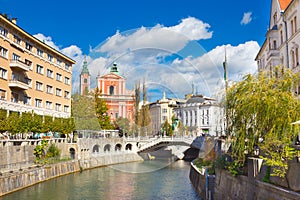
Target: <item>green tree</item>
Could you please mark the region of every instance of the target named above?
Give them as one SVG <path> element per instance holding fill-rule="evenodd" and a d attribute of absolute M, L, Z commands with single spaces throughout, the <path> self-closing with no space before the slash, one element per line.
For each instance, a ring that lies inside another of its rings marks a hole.
<path fill-rule="evenodd" d="M 168 120 L 164 120 L 166 121 L 162 124 L 162 133 L 164 134 L 165 131 L 166 135 L 167 136 L 173 136 L 173 133 L 172 126 L 173 125 L 169 124 Z"/>
<path fill-rule="evenodd" d="M 231 155 L 234 160 L 233 168 L 237 168 L 244 165 L 247 156 L 254 154 L 254 147 L 259 146 L 263 153 L 261 157 L 265 160 L 265 164 L 273 167 L 273 175 L 283 177 L 288 167 L 288 162 L 293 156 L 295 152 L 291 145 L 299 128 L 290 124 L 300 118 L 300 103 L 294 95 L 294 86 L 298 85 L 299 79 L 299 74 L 294 74 L 287 70 L 281 74 L 276 74 L 270 77 L 263 73 L 255 75 L 246 75 L 242 81 L 235 84 L 228 89 L 226 101 L 228 120 L 228 129 L 232 143 L 232 150 Z"/>
<path fill-rule="evenodd" d="M 94 99 L 93 95 L 86 95 L 82 96 L 78 94 L 74 94 L 72 98 L 72 114 L 74 121 L 72 122 L 75 129 L 80 130 L 100 130 L 100 128 L 98 120 L 96 114 L 94 103 Z"/>
<path fill-rule="evenodd" d="M 97 87 L 94 94 L 95 98 L 94 106 L 96 115 L 98 119 L 99 124 L 101 128 L 101 129 L 106 130 L 113 129 L 113 125 L 111 123 L 110 117 L 108 113 L 108 108 L 105 99 L 101 98 L 102 93 L 103 92 L 99 90 L 98 87 Z"/>
<path fill-rule="evenodd" d="M 131 132 L 130 129 L 130 122 L 128 118 L 119 117 L 118 119 L 117 117 L 116 124 L 116 125 L 119 129 L 120 130 L 124 133 L 123 134 L 127 133 L 127 134 Z"/>

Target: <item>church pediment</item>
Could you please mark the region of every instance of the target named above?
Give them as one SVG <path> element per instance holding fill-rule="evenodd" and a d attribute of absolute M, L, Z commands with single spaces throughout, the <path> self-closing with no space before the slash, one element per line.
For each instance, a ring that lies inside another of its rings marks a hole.
<path fill-rule="evenodd" d="M 113 73 L 112 73 L 105 75 L 100 77 L 100 78 L 107 79 L 123 79 L 125 78 L 121 76 Z"/>

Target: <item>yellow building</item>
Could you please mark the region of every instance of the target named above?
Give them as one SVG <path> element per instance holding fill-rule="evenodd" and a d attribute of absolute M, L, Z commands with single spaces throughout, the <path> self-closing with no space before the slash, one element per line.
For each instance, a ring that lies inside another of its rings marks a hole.
<path fill-rule="evenodd" d="M 0 14 L 0 108 L 10 111 L 25 112 L 29 112 L 33 111 L 40 115 L 45 115 L 57 117 L 70 117 L 71 113 L 71 94 L 72 72 L 72 65 L 75 64 L 75 61 L 49 46 L 44 43 L 17 26 L 15 19 L 10 20 Z"/>

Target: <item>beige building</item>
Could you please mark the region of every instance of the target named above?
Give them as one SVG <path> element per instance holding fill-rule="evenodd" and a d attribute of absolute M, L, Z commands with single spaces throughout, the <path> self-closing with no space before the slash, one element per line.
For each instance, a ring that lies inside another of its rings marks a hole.
<path fill-rule="evenodd" d="M 166 95 L 164 91 L 163 96 L 163 98 L 154 102 L 149 104 L 149 111 L 151 120 L 152 128 L 152 133 L 153 135 L 158 134 L 162 134 L 161 131 L 162 125 L 166 120 L 170 125 L 172 122 L 172 116 L 174 115 L 173 110 L 177 105 L 177 101 L 173 99 L 170 99 L 166 98 Z"/>
<path fill-rule="evenodd" d="M 266 34 L 266 38 L 255 60 L 257 61 L 259 71 L 265 71 L 271 74 L 275 73 L 274 67 L 277 66 L 289 68 L 295 72 L 298 72 L 300 69 L 299 62 L 300 28 L 300 9 L 300 0 L 272 0 L 271 7 L 269 28 Z"/>
<path fill-rule="evenodd" d="M 10 20 L 0 14 L 0 108 L 10 111 L 25 112 L 29 112 L 33 111 L 38 114 L 59 117 L 70 117 L 71 113 L 71 94 L 72 72 L 72 66 L 76 62 L 29 34 L 18 26 L 15 19 Z"/>

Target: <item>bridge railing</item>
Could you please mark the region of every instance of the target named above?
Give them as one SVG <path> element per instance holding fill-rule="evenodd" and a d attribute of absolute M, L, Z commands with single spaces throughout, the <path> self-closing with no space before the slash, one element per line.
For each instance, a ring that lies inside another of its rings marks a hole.
<path fill-rule="evenodd" d="M 159 137 L 148 141 L 147 143 L 143 144 L 140 145 L 138 151 L 142 151 L 146 149 L 154 146 L 162 142 L 183 142 L 189 144 L 191 144 L 193 142 L 194 138 L 188 137 L 189 138 L 183 137 Z"/>

